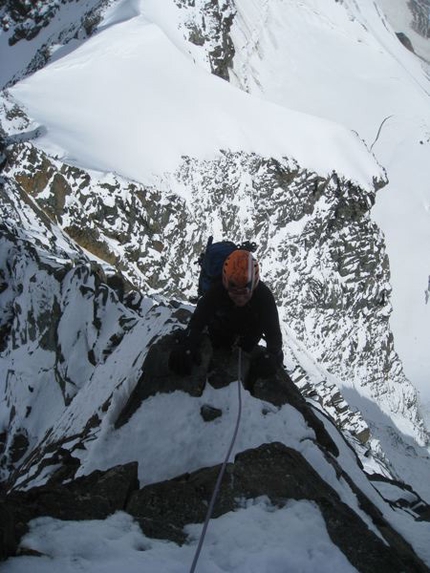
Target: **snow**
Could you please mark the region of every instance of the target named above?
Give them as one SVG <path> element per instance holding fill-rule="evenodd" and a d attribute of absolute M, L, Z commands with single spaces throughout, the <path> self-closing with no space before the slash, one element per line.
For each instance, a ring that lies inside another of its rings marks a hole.
<path fill-rule="evenodd" d="M 430 147 L 430 121 L 427 125 L 416 116 L 411 118 L 395 117 L 388 121 L 375 148 L 390 172 L 390 184 L 380 191 L 374 211 L 374 217 L 385 233 L 391 270 L 391 280 L 393 284 L 392 302 L 393 308 L 391 323 L 395 336 L 396 348 L 403 362 L 406 373 L 422 392 L 424 404 L 430 404 L 429 374 L 430 370 L 430 353 L 422 348 L 429 339 L 430 307 L 426 293 L 429 289 L 430 263 L 429 247 L 430 243 L 430 195 L 428 183 L 430 176 L 430 164 L 428 160 Z M 403 169 L 406 161 L 409 169 Z M 388 140 L 391 146 L 385 145 Z"/>
<path fill-rule="evenodd" d="M 6 32 L 0 33 L 0 51 L 2 54 L 2 64 L 0 67 L 0 86 L 3 87 L 13 80 L 18 71 L 26 69 L 31 63 L 35 53 L 39 49 L 50 40 L 52 36 L 58 36 L 65 32 L 67 33 L 86 11 L 96 6 L 100 0 L 81 0 L 77 2 L 58 3 L 58 9 L 49 28 L 43 26 L 40 31 L 34 39 L 21 41 L 9 47 L 8 41 L 11 36 L 11 32 Z M 72 46 L 79 45 L 79 41 L 73 41 Z M 72 47 L 68 45 L 67 50 Z"/>
<path fill-rule="evenodd" d="M 272 0 L 263 4 L 239 0 L 232 33 L 236 48 L 232 81 L 237 87 L 209 74 L 200 49 L 184 41 L 181 30 L 183 12 L 170 0 L 124 0 L 112 3 L 99 27 L 99 33 L 87 41 L 56 52 L 54 62 L 10 90 L 14 97 L 26 105 L 32 118 L 48 130 L 36 143 L 64 161 L 100 171 L 114 171 L 144 183 L 159 182 L 158 175 L 175 170 L 185 154 L 202 159 L 216 157 L 222 149 L 252 151 L 270 156 L 295 158 L 301 165 L 327 175 L 334 169 L 367 187 L 371 185 L 373 176 L 381 176 L 381 170 L 360 140 L 364 140 L 388 174 L 389 185 L 378 194 L 373 217 L 385 233 L 392 275 L 394 313 L 391 322 L 398 352 L 404 364 L 406 374 L 421 392 L 423 413 L 430 409 L 428 326 L 430 321 L 429 286 L 430 200 L 428 151 L 430 143 L 430 83 L 420 60 L 401 45 L 387 21 L 381 15 L 386 10 L 390 18 L 404 21 L 407 14 L 406 0 L 374 3 L 370 1 L 334 3 L 317 0 L 302 2 Z M 187 189 L 177 189 L 178 194 L 187 198 Z M 404 224 L 397 223 L 400 212 Z"/>
<path fill-rule="evenodd" d="M 430 41 L 419 34 L 411 27 L 412 19 L 412 15 L 408 0 L 378 0 L 378 4 L 382 9 L 384 15 L 389 23 L 396 32 L 404 32 L 411 41 L 416 54 L 430 62 Z M 430 7 L 427 5 L 429 26 L 430 26 Z M 422 4 L 422 10 L 425 11 L 425 4 Z"/>
<path fill-rule="evenodd" d="M 172 477 L 182 471 L 222 462 L 227 451 L 237 413 L 237 382 L 217 391 L 208 385 L 202 397 L 192 398 L 182 392 L 155 396 L 145 401 L 127 424 L 114 433 L 109 415 L 104 419 L 100 434 L 87 454 L 82 450 L 84 472 L 139 459 L 141 484 Z M 238 508 L 210 522 L 197 569 L 201 573 L 230 572 L 243 573 L 267 571 L 282 573 L 288 570 L 310 572 L 317 571 L 342 573 L 356 571 L 329 538 L 322 515 L 316 504 L 305 500 L 290 500 L 282 507 L 274 507 L 266 497 L 240 501 Z M 29 533 L 21 540 L 21 549 L 39 551 L 43 556 L 21 556 L 9 559 L 0 566 L 1 573 L 19 573 L 30 570 L 36 573 L 65 572 L 112 573 L 121 567 L 131 573 L 143 570 L 147 572 L 170 571 L 177 573 L 189 571 L 202 530 L 202 524 L 188 524 L 185 528 L 189 540 L 182 546 L 145 537 L 131 516 L 119 511 L 104 520 L 74 522 L 42 517 L 31 521 Z M 235 452 L 260 443 L 278 440 L 299 450 L 325 481 L 337 491 L 342 501 L 352 507 L 380 538 L 379 530 L 360 507 L 356 495 L 344 479 L 340 479 L 333 467 L 311 440 L 313 433 L 298 412 L 289 406 L 278 408 L 255 399 L 242 389 L 243 411 Z M 328 423 L 327 427 L 340 449 L 339 464 L 401 534 L 405 536 L 422 558 L 430 563 L 430 550 L 428 546 L 428 524 L 416 522 L 386 505 L 358 467 L 355 455 Z M 202 422 L 200 408 L 205 402 L 223 410 L 223 416 L 210 423 Z M 93 393 L 98 393 L 97 402 L 101 403 L 108 389 L 95 382 L 91 387 Z M 71 407 L 78 414 L 83 407 L 79 401 Z M 86 402 L 94 403 L 97 399 L 86 394 Z M 118 392 L 112 399 L 118 400 Z M 134 337 L 141 338 L 139 331 Z"/>
<path fill-rule="evenodd" d="M 282 509 L 274 508 L 266 498 L 260 498 L 247 504 L 233 513 L 221 517 L 213 521 L 206 537 L 206 542 L 198 563 L 197 572 L 202 573 L 219 573 L 223 572 L 248 573 L 299 571 L 303 573 L 312 573 L 317 569 L 322 573 L 352 573 L 356 571 L 341 552 L 330 540 L 320 511 L 314 504 L 304 501 L 291 501 Z M 122 569 L 130 573 L 160 573 L 184 573 L 190 570 L 201 529 L 201 525 L 189 525 L 187 529 L 191 542 L 180 547 L 170 542 L 149 539 L 142 534 L 138 526 L 129 515 L 119 512 L 104 521 L 64 522 L 50 518 L 40 518 L 32 522 L 31 531 L 24 537 L 23 546 L 45 553 L 44 557 L 23 557 L 11 559 L 0 568 L 3 573 L 23 573 L 30 570 L 35 573 L 74 572 L 78 570 L 84 573 L 116 573 Z"/>
<path fill-rule="evenodd" d="M 100 435 L 94 443 L 88 445 L 88 454 L 81 460 L 80 475 L 89 473 L 97 469 L 107 469 L 119 463 L 124 464 L 138 459 L 146 462 L 139 467 L 139 477 L 141 486 L 171 478 L 204 467 L 216 465 L 224 459 L 237 418 L 237 387 L 233 384 L 224 389 L 216 390 L 207 385 L 201 398 L 192 398 L 181 391 L 166 395 L 159 394 L 144 401 L 139 410 L 125 426 L 114 431 L 108 417 L 104 420 Z M 308 428 L 300 414 L 293 408 L 287 405 L 279 410 L 269 404 L 265 405 L 255 399 L 246 391 L 242 390 L 244 410 L 240 434 L 237 439 L 232 454 L 275 441 L 282 441 L 300 452 L 303 448 L 301 440 L 314 437 L 313 431 Z M 200 408 L 207 403 L 223 411 L 223 415 L 212 424 L 206 424 L 200 414 Z M 137 435 L 141 438 L 136 442 L 132 437 Z"/>
<path fill-rule="evenodd" d="M 216 157 L 222 149 L 241 150 L 279 158 L 287 156 L 295 159 L 303 166 L 328 175 L 334 168 L 366 187 L 372 186 L 372 177 L 382 177 L 382 172 L 357 135 L 330 121 L 293 111 L 251 96 L 197 66 L 189 56 L 180 51 L 159 26 L 148 21 L 146 15 L 127 12 L 129 3 L 123 2 L 124 20 L 117 15 L 117 22 L 109 20 L 109 25 L 74 51 L 11 88 L 9 93 L 28 108 L 29 115 L 47 128 L 47 133 L 37 140 L 38 145 L 65 161 L 101 171 L 114 171 L 141 182 L 149 182 L 154 174 L 175 171 L 185 155 L 203 159 Z M 134 2 L 133 7 L 145 5 Z"/>
<path fill-rule="evenodd" d="M 364 140 L 388 174 L 389 185 L 378 194 L 373 216 L 385 233 L 392 275 L 394 313 L 391 321 L 396 343 L 408 377 L 421 392 L 424 412 L 430 407 L 428 335 L 430 308 L 428 301 L 430 266 L 428 255 L 430 206 L 428 149 L 430 144 L 429 81 L 419 59 L 402 46 L 381 13 L 404 20 L 408 9 L 405 0 L 376 4 L 367 0 L 358 5 L 352 1 L 328 4 L 322 0 L 302 2 L 272 0 L 263 4 L 239 0 L 232 33 L 236 48 L 232 78 L 234 86 L 210 74 L 198 47 L 184 41 L 181 30 L 183 13 L 171 0 L 123 0 L 111 3 L 99 28 L 99 33 L 87 41 L 56 52 L 54 62 L 10 90 L 14 97 L 26 105 L 32 118 L 48 130 L 36 143 L 64 161 L 100 171 L 113 171 L 145 183 L 159 182 L 158 175 L 176 170 L 185 154 L 202 159 L 216 157 L 222 149 L 252 151 L 270 156 L 295 158 L 301 165 L 327 175 L 334 169 L 365 186 L 371 186 L 373 176 L 381 176 L 381 170 L 360 140 Z M 177 189 L 178 194 L 187 198 L 187 189 Z M 405 224 L 397 224 L 400 212 Z"/>

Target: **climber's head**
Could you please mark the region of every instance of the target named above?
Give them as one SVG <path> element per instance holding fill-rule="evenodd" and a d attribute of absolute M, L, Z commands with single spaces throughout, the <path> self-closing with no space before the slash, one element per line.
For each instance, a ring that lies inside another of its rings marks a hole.
<path fill-rule="evenodd" d="M 257 262 L 249 251 L 239 249 L 232 252 L 227 258 L 223 267 L 223 284 L 227 291 L 232 301 L 238 306 L 245 306 L 251 298 L 253 293 L 259 282 L 259 266 Z"/>

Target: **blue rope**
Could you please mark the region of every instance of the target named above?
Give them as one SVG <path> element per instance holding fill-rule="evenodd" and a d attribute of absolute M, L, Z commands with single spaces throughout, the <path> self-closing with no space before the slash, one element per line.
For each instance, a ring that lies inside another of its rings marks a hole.
<path fill-rule="evenodd" d="M 208 509 L 202 531 L 192 565 L 189 573 L 194 573 L 203 544 L 209 522 L 211 518 L 216 500 L 218 495 L 227 464 L 230 456 L 238 433 L 242 409 L 241 384 L 242 373 L 241 370 L 241 349 L 239 346 L 238 369 L 238 379 L 237 383 L 238 393 L 238 412 L 236 424 L 233 436 L 228 451 L 221 468 L 216 483 Z"/>

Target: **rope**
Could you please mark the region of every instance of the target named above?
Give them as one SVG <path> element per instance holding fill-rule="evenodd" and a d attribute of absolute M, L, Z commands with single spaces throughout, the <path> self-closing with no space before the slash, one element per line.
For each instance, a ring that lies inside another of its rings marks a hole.
<path fill-rule="evenodd" d="M 216 483 L 208 509 L 203 527 L 192 565 L 189 573 L 194 573 L 203 544 L 209 522 L 211 518 L 216 500 L 218 495 L 228 460 L 230 456 L 238 433 L 242 409 L 241 384 L 242 372 L 241 361 L 241 349 L 239 346 L 238 367 L 238 379 L 237 383 L 238 393 L 238 412 L 236 424 L 232 439 L 228 451 L 221 468 Z"/>
<path fill-rule="evenodd" d="M 378 140 L 381 133 L 382 128 L 386 121 L 392 117 L 394 116 L 392 115 L 388 115 L 390 116 L 385 117 L 383 121 L 382 121 L 380 125 L 375 139 L 370 148 L 371 153 L 372 151 L 374 146 Z"/>

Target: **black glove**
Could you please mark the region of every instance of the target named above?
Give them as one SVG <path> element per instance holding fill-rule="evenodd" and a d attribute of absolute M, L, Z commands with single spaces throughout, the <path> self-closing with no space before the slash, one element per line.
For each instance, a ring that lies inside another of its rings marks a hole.
<path fill-rule="evenodd" d="M 254 364 L 252 364 L 253 376 L 256 378 L 267 378 L 274 375 L 282 362 L 277 356 L 267 351 L 264 351 L 255 358 Z"/>
<path fill-rule="evenodd" d="M 170 370 L 179 375 L 183 376 L 191 374 L 193 366 L 193 364 L 200 364 L 201 360 L 200 355 L 198 351 L 193 351 L 185 345 L 181 345 L 175 349 L 171 351 L 168 364 Z"/>

